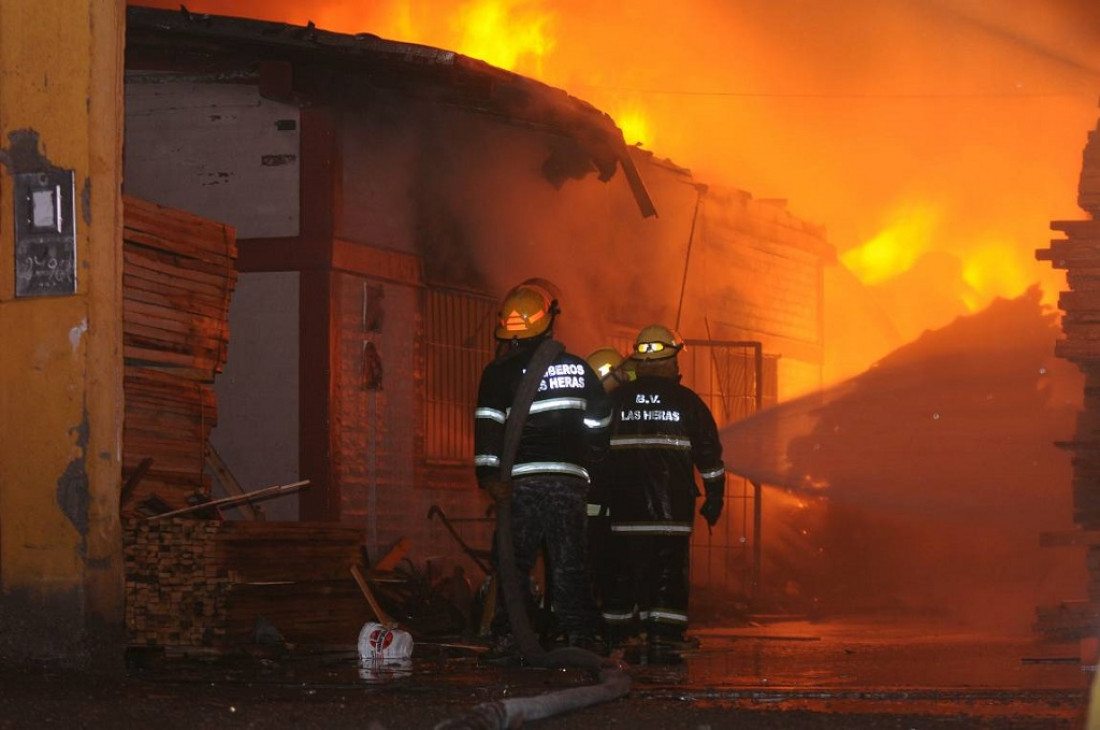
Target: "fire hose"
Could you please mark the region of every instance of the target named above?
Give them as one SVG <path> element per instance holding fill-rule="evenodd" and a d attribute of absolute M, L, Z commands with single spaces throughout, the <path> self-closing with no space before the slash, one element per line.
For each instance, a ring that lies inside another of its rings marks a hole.
<path fill-rule="evenodd" d="M 599 677 L 599 684 L 567 689 L 531 697 L 500 700 L 477 705 L 469 713 L 437 724 L 434 730 L 502 730 L 519 727 L 527 720 L 536 720 L 616 699 L 630 692 L 631 680 L 623 665 L 584 649 L 573 647 L 561 648 L 548 652 L 540 645 L 528 619 L 513 549 L 511 496 L 498 502 L 496 539 L 499 579 L 503 592 L 505 608 L 522 657 L 530 666 L 554 668 L 573 667 L 588 670 Z M 521 432 L 542 375 L 564 346 L 548 338 L 538 346 L 518 387 L 506 426 L 501 461 L 501 479 L 509 480 Z"/>

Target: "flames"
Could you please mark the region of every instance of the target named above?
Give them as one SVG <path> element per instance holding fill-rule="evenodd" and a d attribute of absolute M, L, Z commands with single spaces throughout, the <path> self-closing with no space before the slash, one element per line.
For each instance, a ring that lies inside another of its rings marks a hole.
<path fill-rule="evenodd" d="M 896 214 L 893 220 L 866 242 L 842 255 L 841 260 L 864 284 L 879 284 L 911 268 L 915 261 L 930 247 L 940 214 L 935 207 L 929 204 L 913 204 Z"/>
<path fill-rule="evenodd" d="M 634 102 L 620 106 L 618 111 L 613 108 L 609 112 L 622 131 L 625 140 L 628 145 L 642 145 L 652 149 L 654 139 L 648 118 L 640 103 Z"/>
<path fill-rule="evenodd" d="M 893 293 L 882 301 L 905 304 L 906 312 L 886 311 L 886 317 L 905 322 L 892 346 L 1038 283 L 1049 305 L 1066 285 L 1061 274 L 1033 256 L 1048 243 L 1050 220 L 1081 217 L 1074 200 L 1085 136 L 1096 124 L 1095 95 L 1100 83 L 1100 44 L 1086 4 L 1043 13 L 1023 7 L 988 9 L 964 0 L 912 4 L 853 0 L 839 16 L 827 6 L 800 5 L 796 13 L 784 2 L 739 4 L 637 0 L 601 4 L 571 0 L 378 0 L 368 3 L 341 0 L 187 0 L 190 10 L 305 24 L 449 49 L 560 87 L 612 114 L 627 139 L 692 170 L 701 182 L 737 187 L 759 198 L 787 198 L 795 215 L 824 226 L 842 261 L 867 287 Z M 920 272 L 949 278 L 915 285 L 910 280 Z M 938 295 L 937 306 L 921 308 L 921 290 Z M 176 0 L 129 0 L 175 9 Z M 885 353 L 865 353 L 865 364 Z"/>
<path fill-rule="evenodd" d="M 1016 297 L 1034 283 L 1030 278 L 1025 263 L 1017 256 L 1013 255 L 1016 250 L 1008 239 L 990 238 L 971 248 L 964 257 L 962 277 L 974 294 L 963 297 L 970 311 L 975 311 L 986 306 L 993 297 Z M 1044 289 L 1044 304 L 1054 305 L 1059 288 L 1049 286 Z"/>
<path fill-rule="evenodd" d="M 530 75 L 537 77 L 543 74 L 542 61 L 555 45 L 552 35 L 554 14 L 531 3 L 520 0 L 478 0 L 456 6 L 450 26 L 456 38 L 454 49 L 463 54 L 483 60 L 493 65 L 510 70 L 528 69 Z"/>
<path fill-rule="evenodd" d="M 893 281 L 912 271 L 915 265 L 934 250 L 956 261 L 960 285 L 955 291 L 966 313 L 972 313 L 984 308 L 995 298 L 1015 298 L 1033 285 L 1029 263 L 1010 236 L 992 233 L 978 234 L 959 242 L 945 240 L 950 234 L 943 227 L 944 214 L 941 208 L 929 202 L 909 203 L 894 213 L 889 222 L 866 242 L 849 250 L 840 256 L 841 262 L 865 284 L 874 287 L 889 287 Z M 1045 304 L 1053 304 L 1058 286 L 1046 287 Z M 927 302 L 913 301 L 914 306 L 918 309 Z M 924 329 L 933 324 L 944 324 L 924 321 Z"/>

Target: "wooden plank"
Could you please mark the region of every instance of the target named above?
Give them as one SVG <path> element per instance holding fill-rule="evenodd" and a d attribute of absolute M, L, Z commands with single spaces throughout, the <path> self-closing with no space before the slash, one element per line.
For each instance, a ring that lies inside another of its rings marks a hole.
<path fill-rule="evenodd" d="M 225 361 L 221 349 L 210 349 L 179 345 L 127 332 L 124 332 L 123 340 L 125 356 L 150 364 L 191 368 L 200 374 L 197 379 L 213 382 L 215 373 L 219 372 Z"/>
<path fill-rule="evenodd" d="M 158 271 L 147 268 L 132 267 L 124 271 L 124 284 L 129 277 L 131 286 L 141 286 L 148 288 L 153 285 L 166 286 L 173 290 L 190 292 L 202 301 L 209 302 L 217 302 L 224 301 L 226 297 L 226 287 L 217 285 L 193 281 L 182 283 L 180 279 L 171 272 Z"/>
<path fill-rule="evenodd" d="M 273 497 L 277 495 L 291 492 L 308 485 L 308 479 L 297 482 L 263 488 L 243 495 L 234 496 L 217 499 L 198 505 L 192 506 L 171 512 L 152 516 L 146 519 L 159 519 L 171 517 L 178 513 L 181 514 L 217 506 L 237 503 L 246 499 L 264 499 Z"/>
<path fill-rule="evenodd" d="M 202 270 L 192 266 L 182 266 L 176 261 L 176 257 L 160 254 L 154 251 L 141 251 L 131 247 L 125 247 L 123 252 L 124 264 L 124 273 L 136 274 L 142 271 L 171 274 L 182 280 L 219 288 L 228 293 L 234 280 L 231 276 L 234 270 L 230 259 L 226 259 L 223 264 L 205 267 L 209 270 Z"/>
<path fill-rule="evenodd" d="M 177 310 L 190 311 L 208 317 L 226 317 L 227 309 L 222 301 L 204 300 L 194 296 L 189 290 L 177 288 L 170 290 L 161 287 L 149 288 L 127 285 L 128 280 L 124 275 L 123 286 L 123 301 L 133 301 L 170 308 Z"/>
<path fill-rule="evenodd" d="M 406 557 L 411 545 L 407 537 L 401 537 L 384 556 L 375 563 L 372 570 L 381 571 L 392 571 Z"/>
<path fill-rule="evenodd" d="M 1086 342 L 1092 344 L 1100 340 L 1100 322 L 1081 321 L 1081 319 L 1069 320 L 1064 318 L 1062 326 L 1063 331 L 1067 338 L 1080 343 Z M 1100 315 L 1100 310 L 1097 311 L 1098 315 Z"/>
<path fill-rule="evenodd" d="M 124 238 L 128 229 L 137 232 L 151 233 L 163 238 L 166 244 L 178 248 L 185 254 L 195 249 L 200 249 L 213 253 L 228 252 L 231 257 L 236 257 L 235 229 L 225 224 L 193 215 L 189 213 L 128 196 L 123 196 L 124 208 Z"/>
<path fill-rule="evenodd" d="M 1056 220 L 1050 222 L 1050 228 L 1064 233 L 1071 237 L 1084 239 L 1091 238 L 1100 239 L 1100 221 L 1096 220 Z"/>
<path fill-rule="evenodd" d="M 145 363 L 155 363 L 189 369 L 193 373 L 201 373 L 202 379 L 212 381 L 214 374 L 218 369 L 219 361 L 216 357 L 206 357 L 185 353 L 176 353 L 144 345 L 139 343 L 124 344 L 124 357 Z"/>
<path fill-rule="evenodd" d="M 1059 294 L 1058 307 L 1067 312 L 1072 312 L 1077 310 L 1090 311 L 1100 310 L 1100 292 L 1094 291 L 1064 291 Z"/>
<path fill-rule="evenodd" d="M 212 250 L 208 248 L 200 248 L 153 233 L 124 229 L 124 252 L 180 268 L 213 274 L 225 275 L 234 280 L 229 274 L 235 273 L 235 259 L 230 253 L 229 247 L 221 242 Z M 139 259 L 132 259 L 127 265 L 146 265 Z"/>
<path fill-rule="evenodd" d="M 204 277 L 214 277 L 231 288 L 239 278 L 234 259 L 228 256 L 219 256 L 209 255 L 202 259 L 193 258 L 174 252 L 143 246 L 133 240 L 126 239 L 124 243 L 124 270 L 131 269 L 167 267 L 172 270 L 179 270 L 184 278 L 202 281 Z"/>
<path fill-rule="evenodd" d="M 350 565 L 350 571 L 372 611 L 379 622 L 388 628 L 395 628 L 398 626 L 397 622 L 382 609 L 367 581 L 357 565 Z"/>
<path fill-rule="evenodd" d="M 354 542 L 363 542 L 364 532 L 361 526 L 333 522 L 311 521 L 291 522 L 245 523 L 227 523 L 219 527 L 214 537 L 217 541 L 248 540 L 297 541 L 308 542 L 314 540 L 326 540 L 339 539 Z"/>
<path fill-rule="evenodd" d="M 1040 546 L 1044 547 L 1087 546 L 1085 547 L 1100 546 L 1100 530 L 1086 530 L 1074 529 L 1068 530 L 1044 532 L 1040 534 Z"/>
<path fill-rule="evenodd" d="M 151 324 L 164 320 L 175 323 L 171 326 L 186 325 L 185 331 L 190 331 L 223 335 L 227 330 L 228 324 L 223 317 L 204 317 L 192 312 L 183 312 L 137 301 L 123 299 L 123 316 L 140 323 Z"/>
<path fill-rule="evenodd" d="M 1055 355 L 1061 358 L 1069 360 L 1087 360 L 1100 361 L 1100 346 L 1096 342 L 1073 340 L 1059 340 L 1055 342 Z"/>

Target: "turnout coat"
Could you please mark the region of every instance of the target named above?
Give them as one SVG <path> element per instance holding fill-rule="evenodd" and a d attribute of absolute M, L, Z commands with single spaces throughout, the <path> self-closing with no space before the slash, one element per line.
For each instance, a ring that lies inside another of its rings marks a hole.
<path fill-rule="evenodd" d="M 606 502 L 610 508 L 611 528 L 614 533 L 639 534 L 691 535 L 695 500 L 699 493 L 693 472 L 698 469 L 707 492 L 724 488 L 725 479 L 722 449 L 716 424 L 709 409 L 698 395 L 675 379 L 644 375 L 612 392 L 613 413 L 608 461 L 601 473 L 607 480 Z"/>

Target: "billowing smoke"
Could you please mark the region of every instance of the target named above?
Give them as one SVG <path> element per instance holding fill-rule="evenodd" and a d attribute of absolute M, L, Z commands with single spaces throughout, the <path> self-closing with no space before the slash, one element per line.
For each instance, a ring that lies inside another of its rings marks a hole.
<path fill-rule="evenodd" d="M 996 301 L 983 312 L 959 319 L 890 354 L 860 376 L 816 394 L 784 403 L 727 427 L 723 434 L 728 469 L 766 484 L 776 485 L 766 527 L 770 580 L 794 584 L 799 598 L 831 611 L 883 608 L 974 618 L 1015 629 L 1027 628 L 1039 603 L 1080 597 L 1083 566 L 1071 549 L 1039 548 L 1039 533 L 1072 527 L 1069 454 L 1056 448 L 1055 441 L 1071 439 L 1081 399 L 1081 376 L 1073 366 L 1052 356 L 1057 330 L 1052 315 L 1042 310 L 1036 288 L 1016 299 Z"/>
<path fill-rule="evenodd" d="M 737 2 L 638 0 L 613 4 L 560 0 L 450 0 L 446 2 L 322 0 L 190 0 L 189 10 L 284 21 L 453 49 L 541 79 L 603 108 L 648 149 L 692 169 L 699 181 L 745 189 L 758 198 L 786 198 L 797 215 L 827 227 L 829 238 L 906 342 L 1000 296 L 1014 297 L 1038 282 L 1048 304 L 1064 286 L 1062 274 L 1032 255 L 1046 244 L 1050 219 L 1080 217 L 1074 200 L 1085 135 L 1095 126 L 1100 82 L 1100 6 L 1090 0 L 1053 0 L 1041 3 L 967 0 L 851 0 L 840 7 L 811 0 L 741 0 Z M 175 9 L 172 0 L 138 0 Z M 883 352 L 864 352 L 863 366 Z"/>
<path fill-rule="evenodd" d="M 840 5 L 809 0 L 695 0 L 679 3 L 650 0 L 606 4 L 567 0 L 498 0 L 505 23 L 533 23 L 552 43 L 512 56 L 517 72 L 536 76 L 608 111 L 623 127 L 631 120 L 644 147 L 692 169 L 698 181 L 744 189 L 757 198 L 787 199 L 794 214 L 825 226 L 845 265 L 830 273 L 824 302 L 827 358 L 845 360 L 826 374 L 863 373 L 816 395 L 780 405 L 727 431 L 728 463 L 734 471 L 768 484 L 765 574 L 797 606 L 841 610 L 872 606 L 945 612 L 1025 628 L 1038 602 L 1071 598 L 1083 581 L 1079 555 L 1038 547 L 1038 533 L 1071 525 L 1069 455 L 1052 444 L 1071 437 L 1082 383 L 1074 367 L 1052 356 L 1059 328 L 1047 305 L 1065 285 L 1060 274 L 1033 254 L 1047 245 L 1051 219 L 1083 217 L 1075 203 L 1085 135 L 1096 126 L 1100 73 L 1100 5 L 1090 0 L 1051 0 L 1041 3 L 970 0 L 849 0 Z M 677 294 L 657 291 L 654 278 L 611 287 L 606 273 L 625 252 L 612 246 L 614 232 L 576 228 L 583 221 L 615 219 L 600 183 L 565 184 L 544 226 L 533 232 L 523 206 L 537 184 L 545 152 L 501 136 L 473 145 L 480 133 L 450 119 L 410 139 L 405 119 L 387 119 L 384 103 L 370 124 L 394 126 L 396 145 L 373 153 L 402 155 L 437 184 L 407 191 L 411 220 L 428 227 L 422 240 L 479 241 L 476 282 L 496 293 L 526 275 L 548 277 L 566 289 L 566 328 L 597 319 L 568 316 Z M 463 11 L 487 1 L 188 0 L 189 10 L 260 18 L 433 45 L 484 58 Z M 685 185 L 681 202 L 661 208 L 661 249 L 649 264 L 654 275 L 681 271 L 694 193 Z M 576 271 L 566 253 L 575 242 L 608 247 L 607 271 Z M 577 351 L 603 344 L 599 332 L 574 330 L 562 336 Z M 483 171 L 481 187 L 455 188 L 451 172 Z M 463 199 L 497 200 L 495 212 Z M 171 0 L 142 0 L 141 4 L 177 7 Z"/>

